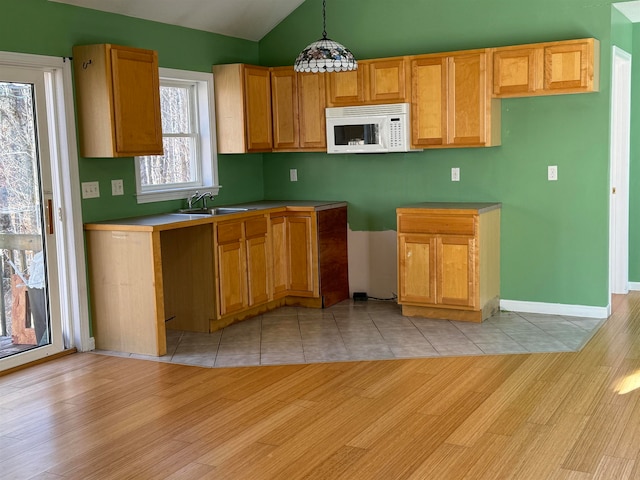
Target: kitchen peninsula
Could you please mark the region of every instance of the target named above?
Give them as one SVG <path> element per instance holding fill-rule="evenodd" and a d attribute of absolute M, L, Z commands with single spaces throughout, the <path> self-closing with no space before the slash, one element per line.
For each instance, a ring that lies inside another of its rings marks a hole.
<path fill-rule="evenodd" d="M 327 307 L 349 297 L 347 254 L 347 207 L 345 202 L 323 201 L 262 201 L 233 206 L 240 208 L 234 213 L 211 215 L 195 215 L 176 213 L 112 220 L 85 225 L 87 244 L 93 330 L 97 349 L 161 356 L 166 353 L 166 328 L 210 333 L 230 324 L 285 305 L 298 305 L 315 308 Z"/>

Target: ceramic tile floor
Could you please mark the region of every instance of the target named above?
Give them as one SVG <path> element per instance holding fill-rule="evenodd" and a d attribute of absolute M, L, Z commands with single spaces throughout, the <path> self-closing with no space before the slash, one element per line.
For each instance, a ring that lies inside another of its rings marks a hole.
<path fill-rule="evenodd" d="M 508 312 L 500 312 L 480 324 L 402 316 L 401 307 L 394 303 L 373 301 L 355 302 L 349 300 L 324 310 L 290 307 L 284 307 L 252 319 L 237 323 L 215 333 L 207 334 L 167 330 L 167 355 L 156 357 L 100 351 L 95 353 L 113 354 L 158 361 L 212 367 L 249 366 L 423 357 L 577 351 L 588 341 L 606 319 L 600 319 Z"/>

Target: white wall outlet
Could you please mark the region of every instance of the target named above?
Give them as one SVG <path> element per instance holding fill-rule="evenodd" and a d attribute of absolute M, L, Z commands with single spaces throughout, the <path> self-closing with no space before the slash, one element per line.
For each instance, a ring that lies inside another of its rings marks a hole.
<path fill-rule="evenodd" d="M 453 167 L 451 170 L 451 181 L 460 181 L 460 168 L 458 167 Z"/>
<path fill-rule="evenodd" d="M 295 182 L 298 181 L 297 173 L 297 169 L 290 169 L 290 180 L 291 182 Z"/>
<path fill-rule="evenodd" d="M 112 196 L 124 195 L 123 180 L 121 179 L 113 179 L 115 180 L 111 180 L 112 194 Z"/>
<path fill-rule="evenodd" d="M 558 167 L 556 166 L 548 166 L 548 180 L 550 181 L 554 181 L 558 180 Z"/>
<path fill-rule="evenodd" d="M 99 186 L 99 182 L 95 181 L 96 182 L 82 182 L 81 186 L 82 192 L 82 198 L 85 199 L 92 198 L 96 198 L 100 197 Z"/>

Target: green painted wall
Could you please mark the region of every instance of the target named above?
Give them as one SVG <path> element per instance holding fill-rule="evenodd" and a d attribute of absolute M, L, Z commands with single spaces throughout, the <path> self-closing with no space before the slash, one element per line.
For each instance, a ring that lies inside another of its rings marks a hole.
<path fill-rule="evenodd" d="M 221 193 L 218 203 L 230 203 L 265 198 L 320 198 L 349 200 L 349 223 L 354 230 L 395 230 L 394 207 L 408 202 L 431 200 L 503 201 L 502 242 L 502 299 L 598 306 L 607 305 L 608 250 L 608 174 L 610 53 L 613 43 L 640 51 L 640 39 L 635 27 L 632 41 L 625 20 L 611 12 L 611 0 L 534 0 L 526 3 L 509 0 L 451 0 L 444 2 L 369 0 L 329 0 L 327 7 L 328 36 L 346 44 L 359 59 L 434 52 L 594 36 L 601 41 L 601 92 L 596 94 L 502 100 L 502 146 L 485 149 L 463 149 L 369 156 L 310 154 L 275 154 L 219 157 Z M 242 62 L 276 65 L 290 65 L 303 47 L 321 36 L 321 0 L 308 0 L 257 44 L 252 42 L 59 4 L 43 0 L 6 1 L 0 19 L 0 50 L 68 56 L 74 44 L 110 42 L 158 50 L 161 66 L 206 71 L 215 63 Z M 83 219 L 88 221 L 173 210 L 180 202 L 139 205 L 135 204 L 133 159 L 80 159 L 81 181 L 100 180 L 102 199 L 82 201 Z M 640 253 L 632 247 L 640 238 L 640 222 L 634 221 L 639 164 L 632 159 L 631 279 L 640 279 Z M 124 178 L 126 195 L 122 198 L 110 197 L 110 179 Z M 547 165 L 559 165 L 559 180 L 551 183 L 546 180 Z M 461 182 L 449 182 L 450 167 L 461 167 Z M 300 181 L 294 184 L 288 181 L 288 168 L 297 168 Z M 633 108 L 633 126 L 640 125 L 640 109 Z M 635 134 L 631 151 L 634 157 L 640 146 Z M 634 77 L 640 66 L 635 62 Z"/>
<path fill-rule="evenodd" d="M 580 305 L 605 306 L 608 302 L 608 193 L 609 98 L 611 43 L 611 2 L 594 2 L 587 0 L 536 0 L 524 3 L 510 0 L 426 2 L 418 0 L 391 2 L 387 0 L 335 0 L 327 3 L 327 35 L 349 47 L 359 59 L 407 54 L 424 53 L 596 36 L 601 42 L 601 92 L 592 94 L 502 100 L 502 146 L 484 149 L 459 149 L 372 156 L 308 154 L 265 154 L 265 197 L 344 199 L 349 202 L 349 220 L 352 230 L 395 230 L 394 208 L 414 201 L 502 201 L 501 295 L 503 299 Z M 259 43 L 261 63 L 271 65 L 290 64 L 303 47 L 320 36 L 322 29 L 321 0 L 308 0 Z M 546 178 L 548 165 L 558 165 L 559 181 L 550 183 Z M 453 184 L 450 180 L 450 167 L 461 167 L 461 181 Z M 288 168 L 298 168 L 298 183 L 288 181 Z"/>
<path fill-rule="evenodd" d="M 239 39 L 91 10 L 43 0 L 22 0 L 14 2 L 3 2 L 0 18 L 0 50 L 58 56 L 71 56 L 73 44 L 110 43 L 158 50 L 159 66 L 198 71 L 210 71 L 213 64 L 236 62 L 258 63 L 259 51 L 257 43 Z M 80 158 L 79 169 L 81 181 L 100 181 L 101 198 L 82 200 L 83 220 L 86 222 L 171 211 L 182 205 L 182 201 L 162 202 L 138 205 L 135 199 L 135 176 L 133 158 L 109 159 L 86 159 Z M 261 155 L 219 156 L 219 171 L 221 190 L 217 202 L 221 204 L 263 199 L 263 168 Z M 117 178 L 124 179 L 125 193 L 124 197 L 111 197 L 110 181 Z"/>

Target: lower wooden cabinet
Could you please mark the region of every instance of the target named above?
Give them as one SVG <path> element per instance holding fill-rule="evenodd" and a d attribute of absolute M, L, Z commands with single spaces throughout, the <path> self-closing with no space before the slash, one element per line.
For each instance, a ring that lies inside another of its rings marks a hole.
<path fill-rule="evenodd" d="M 500 204 L 466 204 L 462 203 L 448 204 L 429 203 L 397 209 L 398 233 L 398 280 L 399 302 L 402 306 L 404 315 L 480 322 L 497 311 L 499 304 L 499 255 Z"/>
<path fill-rule="evenodd" d="M 267 217 L 264 215 L 238 220 L 216 223 L 214 240 L 216 247 L 216 282 L 218 289 L 218 305 L 220 317 L 243 310 L 248 307 L 267 302 L 270 298 L 270 278 L 268 265 L 269 251 Z"/>

